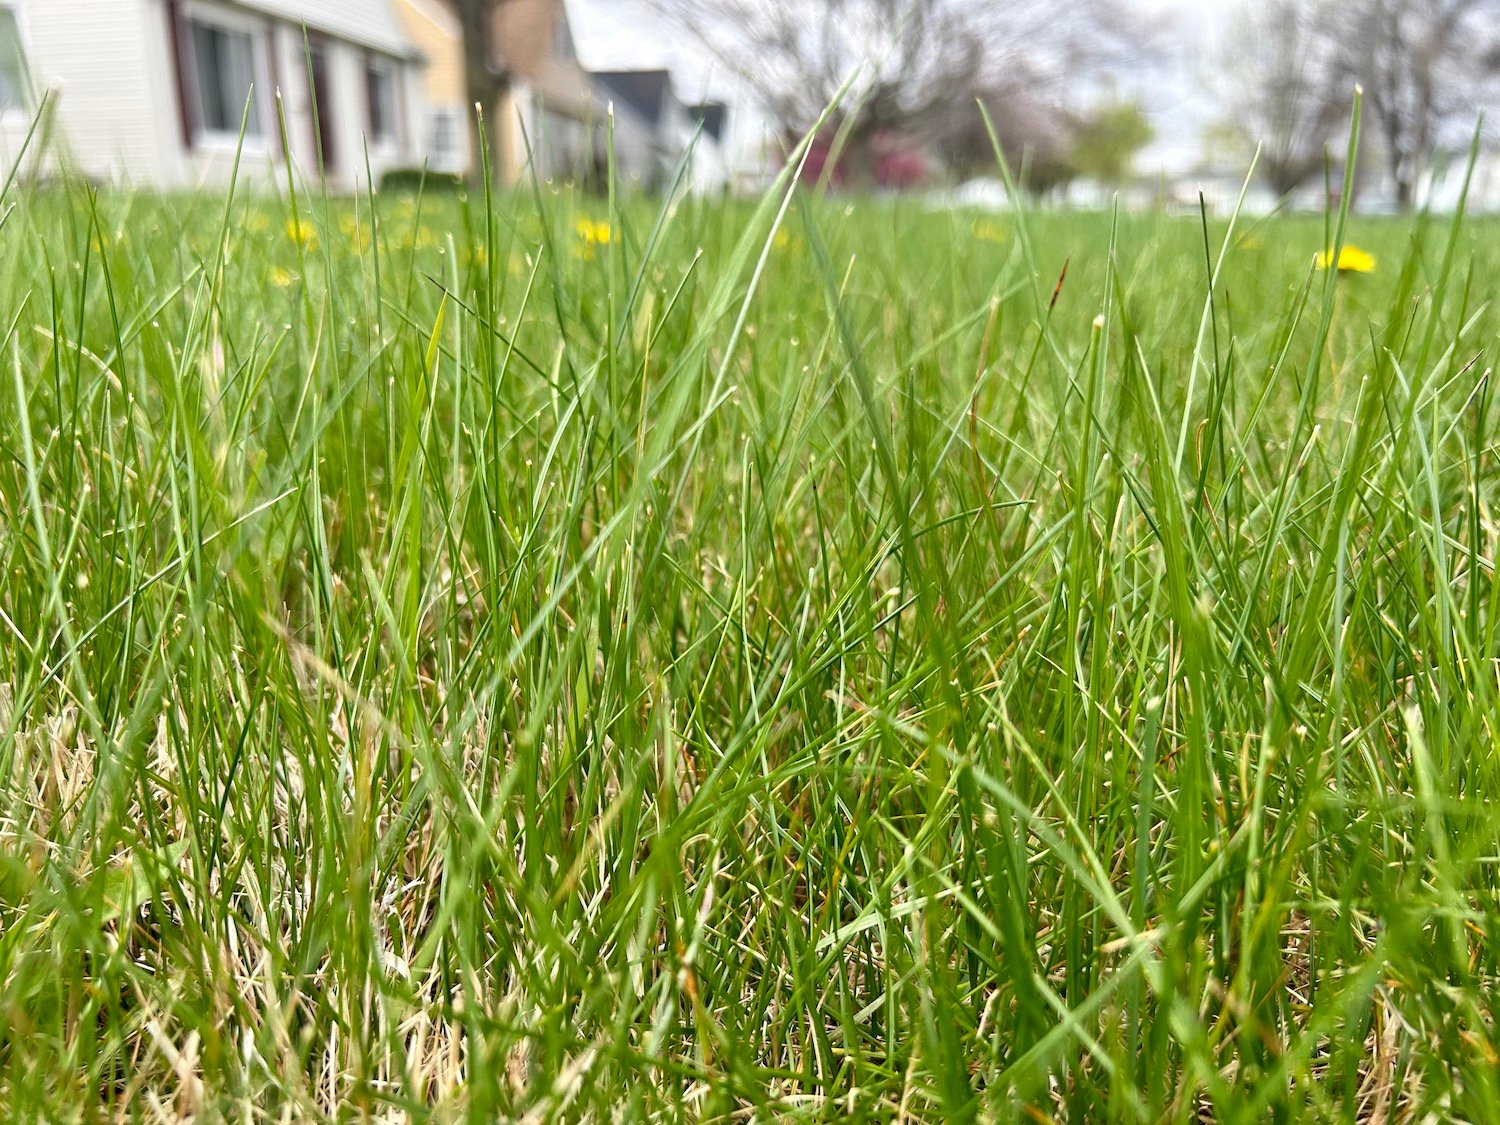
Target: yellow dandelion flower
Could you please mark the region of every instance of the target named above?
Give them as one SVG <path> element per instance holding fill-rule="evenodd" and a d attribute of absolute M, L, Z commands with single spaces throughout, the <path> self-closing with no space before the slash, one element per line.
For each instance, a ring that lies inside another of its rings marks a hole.
<path fill-rule="evenodd" d="M 312 249 L 316 247 L 317 241 L 317 234 L 316 229 L 310 221 L 304 219 L 288 220 L 285 228 L 287 236 L 293 243 Z"/>
<path fill-rule="evenodd" d="M 1004 224 L 988 220 L 978 220 L 971 226 L 971 235 L 976 240 L 995 243 L 1004 243 L 1008 238 L 1008 230 Z"/>
<path fill-rule="evenodd" d="M 612 241 L 612 228 L 608 222 L 591 220 L 586 217 L 581 217 L 576 221 L 575 228 L 580 239 L 587 245 L 606 245 Z"/>
<path fill-rule="evenodd" d="M 1342 273 L 1346 272 L 1369 273 L 1374 271 L 1377 261 L 1370 253 L 1353 245 L 1344 245 L 1338 251 L 1336 261 L 1333 250 L 1326 250 L 1316 254 L 1315 263 L 1317 269 L 1326 270 L 1331 267 Z"/>
<path fill-rule="evenodd" d="M 284 289 L 290 287 L 296 279 L 296 275 L 284 268 L 278 267 L 271 272 L 270 281 L 273 286 Z"/>

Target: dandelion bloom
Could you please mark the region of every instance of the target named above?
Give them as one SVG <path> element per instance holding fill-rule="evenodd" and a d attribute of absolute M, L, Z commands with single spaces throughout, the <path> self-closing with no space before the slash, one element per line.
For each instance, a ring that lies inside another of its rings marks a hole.
<path fill-rule="evenodd" d="M 586 217 L 580 217 L 575 224 L 575 229 L 582 244 L 581 250 L 585 260 L 592 260 L 596 246 L 609 244 L 612 239 L 612 229 L 608 222 L 591 220 Z"/>
<path fill-rule="evenodd" d="M 1369 253 L 1353 245 L 1344 245 L 1338 251 L 1336 259 L 1333 250 L 1326 250 L 1316 255 L 1315 264 L 1319 270 L 1334 268 L 1339 272 L 1372 273 L 1376 264 L 1375 258 Z"/>
<path fill-rule="evenodd" d="M 294 243 L 311 249 L 315 248 L 317 240 L 316 229 L 310 221 L 304 219 L 288 220 L 286 227 L 287 238 Z"/>
<path fill-rule="evenodd" d="M 982 241 L 997 243 L 1004 243 L 1008 237 L 1008 229 L 1002 224 L 987 220 L 977 220 L 971 227 L 972 238 Z"/>
<path fill-rule="evenodd" d="M 584 217 L 578 219 L 575 228 L 580 239 L 590 245 L 601 245 L 610 243 L 612 239 L 612 230 L 609 223 L 601 221 L 596 222 Z"/>

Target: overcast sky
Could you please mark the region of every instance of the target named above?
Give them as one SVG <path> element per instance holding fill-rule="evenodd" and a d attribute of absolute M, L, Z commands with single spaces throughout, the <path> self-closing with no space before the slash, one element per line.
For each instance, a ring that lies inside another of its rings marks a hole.
<path fill-rule="evenodd" d="M 690 87 L 715 82 L 714 72 L 722 69 L 691 36 L 669 26 L 655 14 L 649 0 L 567 0 L 577 49 L 584 64 L 591 69 L 644 69 L 666 67 L 673 71 L 675 81 L 685 87 L 680 93 L 690 98 L 701 92 Z"/>
<path fill-rule="evenodd" d="M 1139 98 L 1154 118 L 1159 140 L 1138 161 L 1139 172 L 1186 171 L 1198 158 L 1200 133 L 1216 116 L 1206 95 L 1205 76 L 1213 61 L 1217 32 L 1223 27 L 1235 0 L 1128 0 L 1162 28 L 1166 39 L 1163 63 L 1147 72 L 1119 76 L 1120 94 Z M 664 23 L 653 11 L 649 0 L 567 0 L 580 59 L 590 69 L 639 69 L 665 67 L 671 70 L 682 97 L 693 100 L 707 96 L 737 101 L 735 84 L 724 68 L 687 34 Z"/>

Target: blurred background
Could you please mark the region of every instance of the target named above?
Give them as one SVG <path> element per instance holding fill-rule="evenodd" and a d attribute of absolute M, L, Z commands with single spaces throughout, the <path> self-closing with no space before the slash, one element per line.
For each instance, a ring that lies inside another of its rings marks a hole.
<path fill-rule="evenodd" d="M 97 181 L 170 189 L 225 185 L 231 178 L 355 191 L 368 184 L 557 181 L 603 191 L 613 161 L 619 181 L 650 192 L 757 193 L 781 170 L 802 137 L 816 130 L 800 172 L 836 192 L 912 196 L 936 206 L 1005 207 L 996 146 L 1026 191 L 1047 204 L 1230 210 L 1244 191 L 1247 211 L 1317 210 L 1342 189 L 1355 88 L 1363 88 L 1364 109 L 1353 191 L 1356 208 L 1373 213 L 1456 206 L 1471 143 L 1479 139 L 1470 206 L 1500 208 L 1500 146 L 1479 123 L 1500 90 L 1500 0 L 0 0 L 0 158 L 15 177 L 41 180 L 70 171 Z"/>

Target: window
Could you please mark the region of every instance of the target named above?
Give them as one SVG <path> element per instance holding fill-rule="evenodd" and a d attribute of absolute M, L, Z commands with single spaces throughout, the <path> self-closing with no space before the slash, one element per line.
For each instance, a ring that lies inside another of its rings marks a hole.
<path fill-rule="evenodd" d="M 399 111 L 397 93 L 398 74 L 395 66 L 390 60 L 371 57 L 366 62 L 366 86 L 369 121 L 369 136 L 371 141 L 377 144 L 393 144 L 398 140 L 399 124 Z"/>
<path fill-rule="evenodd" d="M 324 174 L 336 166 L 337 148 L 335 141 L 335 119 L 332 111 L 329 50 L 324 40 L 309 36 L 306 46 L 311 101 L 313 112 L 313 145 L 319 156 L 321 170 Z"/>
<path fill-rule="evenodd" d="M 431 110 L 429 118 L 429 165 L 436 173 L 461 174 L 466 168 L 468 138 L 465 127 L 466 122 L 461 110 L 447 107 L 438 107 Z"/>
<path fill-rule="evenodd" d="M 7 7 L 0 7 L 0 112 L 16 110 L 29 111 L 31 107 L 30 82 L 15 12 Z"/>
<path fill-rule="evenodd" d="M 243 121 L 246 138 L 257 139 L 263 137 L 264 125 L 257 105 L 251 104 L 247 115 L 246 108 L 253 91 L 259 91 L 264 85 L 258 81 L 258 54 L 256 37 L 251 31 L 193 18 L 188 21 L 197 125 L 200 133 L 237 139 Z"/>

